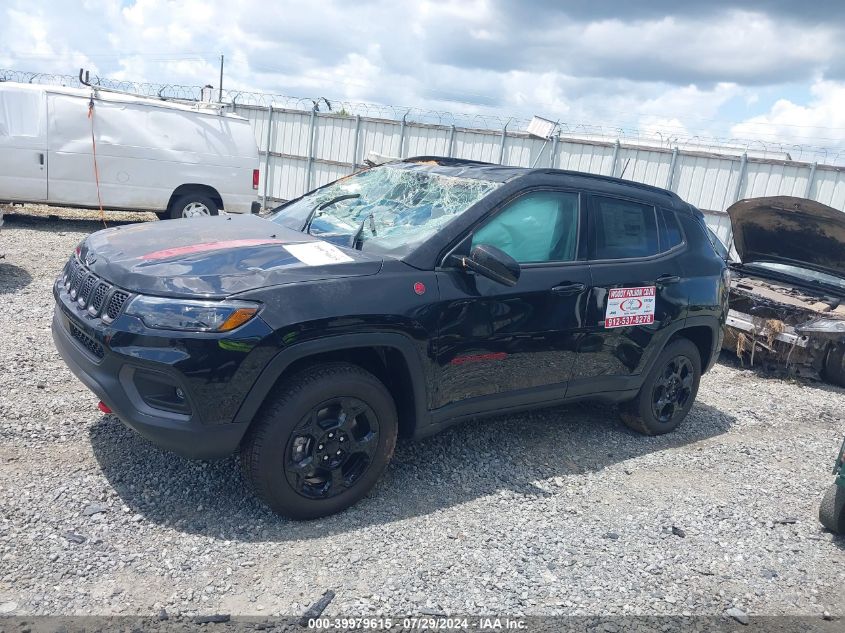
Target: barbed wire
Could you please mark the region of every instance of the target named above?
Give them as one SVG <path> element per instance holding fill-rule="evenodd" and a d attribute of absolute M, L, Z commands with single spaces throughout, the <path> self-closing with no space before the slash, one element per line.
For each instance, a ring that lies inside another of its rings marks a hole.
<path fill-rule="evenodd" d="M 709 136 L 690 133 L 679 127 L 675 132 L 669 125 L 664 131 L 598 124 L 560 122 L 559 127 L 560 140 L 587 140 L 670 149 L 676 147 L 719 153 L 759 155 L 760 157 L 835 165 L 845 164 L 845 148 L 827 147 L 785 140 Z M 330 99 L 323 97 L 304 97 L 231 89 L 223 89 L 221 102 L 234 106 L 272 107 L 334 114 L 340 116 L 356 116 L 439 126 L 516 133 L 524 133 L 529 123 L 529 118 L 494 114 L 453 112 L 412 107 Z M 93 75 L 87 79 L 92 85 L 158 99 L 200 102 L 203 97 L 203 89 L 211 86 L 154 83 L 112 79 Z M 84 87 L 78 76 L 0 69 L 0 81 L 78 87 Z M 214 97 L 220 96 L 219 90 L 211 90 Z"/>

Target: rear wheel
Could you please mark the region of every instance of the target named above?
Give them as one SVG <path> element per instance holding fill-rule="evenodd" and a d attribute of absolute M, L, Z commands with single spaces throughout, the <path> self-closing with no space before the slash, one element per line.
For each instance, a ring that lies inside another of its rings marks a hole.
<path fill-rule="evenodd" d="M 701 373 L 701 363 L 699 349 L 688 339 L 676 339 L 667 345 L 652 368 L 635 399 L 621 406 L 620 411 L 623 422 L 632 429 L 647 435 L 658 435 L 674 430 L 683 420 L 691 408 L 697 394 Z"/>
<path fill-rule="evenodd" d="M 214 200 L 202 194 L 188 194 L 175 199 L 171 205 L 168 212 L 170 218 L 174 219 L 216 216 L 219 212 L 218 206 Z"/>
<path fill-rule="evenodd" d="M 834 483 L 828 489 L 823 497 L 819 509 L 819 519 L 823 526 L 832 532 L 837 534 L 841 534 L 845 533 L 845 488 Z"/>
<path fill-rule="evenodd" d="M 372 374 L 354 365 L 335 363 L 308 368 L 284 381 L 263 406 L 242 445 L 241 463 L 244 474 L 260 498 L 279 514 L 296 519 L 312 519 L 336 513 L 356 503 L 371 489 L 389 462 L 394 450 L 398 429 L 395 405 L 385 386 Z"/>

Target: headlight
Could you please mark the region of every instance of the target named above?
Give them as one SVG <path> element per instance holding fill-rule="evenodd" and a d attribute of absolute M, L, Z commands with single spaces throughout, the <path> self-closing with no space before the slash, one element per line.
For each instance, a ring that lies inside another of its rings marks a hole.
<path fill-rule="evenodd" d="M 148 328 L 209 332 L 224 332 L 232 330 L 252 319 L 258 312 L 260 305 L 254 302 L 236 301 L 201 301 L 142 296 L 136 296 L 125 309 L 125 314 L 136 316 L 142 320 Z"/>
<path fill-rule="evenodd" d="M 821 318 L 796 327 L 795 329 L 800 332 L 815 332 L 838 333 L 845 333 L 845 320 L 829 319 Z"/>

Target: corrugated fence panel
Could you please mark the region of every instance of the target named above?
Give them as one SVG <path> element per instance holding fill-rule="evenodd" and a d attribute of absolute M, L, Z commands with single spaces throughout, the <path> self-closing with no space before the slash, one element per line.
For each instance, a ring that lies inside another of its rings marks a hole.
<path fill-rule="evenodd" d="M 271 156 L 270 160 L 268 177 L 269 187 L 268 196 L 285 201 L 299 196 L 306 191 L 307 160 L 296 158 L 286 158 Z"/>
<path fill-rule="evenodd" d="M 450 128 L 446 127 L 420 126 L 407 125 L 405 131 L 405 142 L 404 157 L 417 156 L 447 156 L 449 148 Z"/>
<path fill-rule="evenodd" d="M 774 196 L 782 195 L 804 197 L 810 169 L 808 167 L 783 164 L 777 164 L 752 161 L 748 161 L 746 175 L 744 180 L 740 198 L 748 198 Z"/>
<path fill-rule="evenodd" d="M 678 154 L 673 188 L 682 199 L 701 209 L 720 211 L 724 210 L 733 202 L 740 161 L 718 157 Z"/>
<path fill-rule="evenodd" d="M 671 153 L 642 149 L 620 148 L 617 163 L 617 175 L 625 179 L 654 186 L 665 187 L 671 163 Z"/>
<path fill-rule="evenodd" d="M 380 120 L 362 119 L 361 126 L 361 135 L 360 139 L 361 149 L 359 157 L 362 161 L 367 158 L 369 153 L 374 152 L 385 157 L 399 157 L 400 124 Z"/>
<path fill-rule="evenodd" d="M 614 148 L 610 146 L 569 142 L 561 142 L 558 147 L 557 167 L 561 169 L 604 175 L 610 175 L 612 169 Z"/>
<path fill-rule="evenodd" d="M 271 143 L 270 142 L 271 151 L 294 156 L 306 157 L 309 145 L 310 113 L 285 110 L 275 111 L 274 109 Z"/>
<path fill-rule="evenodd" d="M 504 164 L 511 166 L 528 167 L 532 165 L 543 147 L 543 140 L 523 135 L 517 136 L 509 136 L 506 141 L 504 160 Z M 548 166 L 548 161 L 544 164 L 538 161 L 537 166 Z M 545 152 L 551 144 L 551 140 L 546 146 Z M 501 137 L 498 137 L 499 143 L 501 143 Z"/>
<path fill-rule="evenodd" d="M 845 171 L 840 169 L 818 168 L 816 174 L 812 197 L 819 202 L 840 210 L 845 210 Z"/>
<path fill-rule="evenodd" d="M 455 134 L 453 152 L 453 157 L 494 163 L 498 163 L 499 152 L 501 137 L 497 137 L 490 133 L 478 131 L 461 130 L 457 130 Z"/>
<path fill-rule="evenodd" d="M 319 163 L 315 163 L 312 167 L 312 180 L 310 188 L 315 188 L 336 180 L 351 173 L 351 168 L 342 165 Z"/>
<path fill-rule="evenodd" d="M 314 157 L 318 159 L 349 163 L 350 169 L 354 158 L 356 121 L 354 118 L 325 115 L 318 115 L 315 126 Z"/>

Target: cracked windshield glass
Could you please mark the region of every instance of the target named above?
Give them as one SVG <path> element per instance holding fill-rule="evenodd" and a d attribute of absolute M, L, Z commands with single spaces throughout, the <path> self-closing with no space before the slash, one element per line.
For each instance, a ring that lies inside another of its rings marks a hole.
<path fill-rule="evenodd" d="M 339 245 L 401 257 L 500 185 L 496 182 L 448 175 L 436 172 L 429 165 L 384 165 L 357 173 L 310 194 L 280 209 L 270 220 L 298 231 L 306 232 Z"/>

